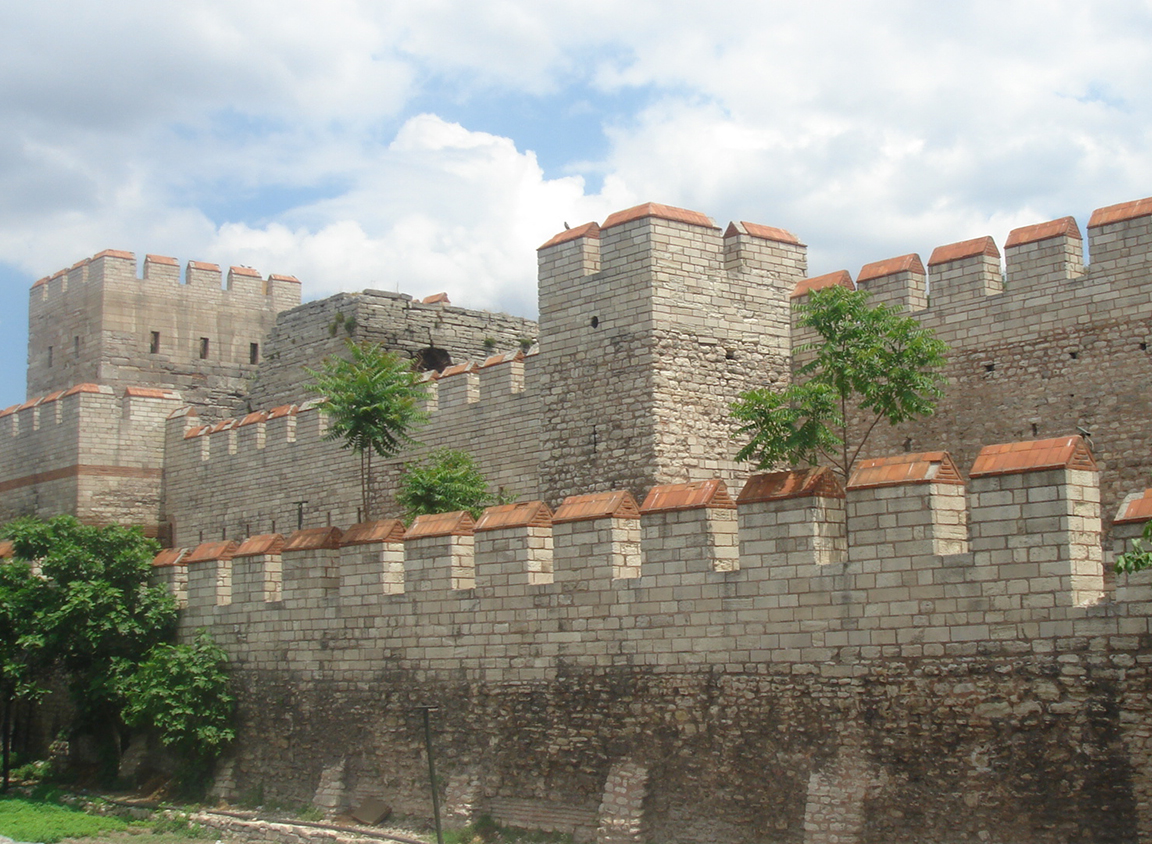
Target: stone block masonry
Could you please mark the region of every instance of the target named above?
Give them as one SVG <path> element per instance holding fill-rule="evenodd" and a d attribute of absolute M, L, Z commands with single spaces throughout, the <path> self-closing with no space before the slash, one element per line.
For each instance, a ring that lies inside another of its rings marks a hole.
<path fill-rule="evenodd" d="M 862 465 L 844 492 L 827 472 L 757 475 L 733 503 L 721 481 L 669 485 L 651 490 L 642 507 L 625 491 L 571 497 L 553 514 L 540 502 L 491 508 L 475 526 L 465 513 L 421 518 L 404 534 L 392 523 L 298 532 L 276 553 L 268 536 L 252 540 L 268 566 L 285 574 L 282 599 L 236 588 L 237 548 L 208 544 L 188 551 L 186 632 L 207 626 L 233 657 L 242 694 L 242 740 L 231 770 L 236 789 L 262 787 L 287 799 L 309 799 L 324 779 L 326 799 L 339 803 L 381 794 L 399 810 L 424 813 L 417 704 L 437 703 L 437 743 L 446 781 L 468 782 L 470 811 L 523 819 L 598 841 L 779 841 L 1145 840 L 1152 830 L 1147 800 L 1152 764 L 1147 726 L 1152 575 L 1133 576 L 1107 598 L 1101 588 L 1096 467 L 1082 440 L 1072 437 L 983 449 L 969 491 L 948 454 L 898 455 Z M 232 595 L 221 593 L 224 558 L 231 562 Z M 1143 497 L 1127 505 L 1123 517 L 1138 518 Z M 172 555 L 157 561 L 169 583 Z M 837 528 L 812 524 L 830 516 Z"/>

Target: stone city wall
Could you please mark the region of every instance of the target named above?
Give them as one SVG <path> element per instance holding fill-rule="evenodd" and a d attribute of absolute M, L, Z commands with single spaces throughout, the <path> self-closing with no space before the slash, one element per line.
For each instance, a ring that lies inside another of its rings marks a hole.
<path fill-rule="evenodd" d="M 225 279 L 218 265 L 189 261 L 182 282 L 176 258 L 146 255 L 140 279 L 134 253 L 107 250 L 35 283 L 30 290 L 28 396 L 42 395 L 87 381 L 121 389 L 130 385 L 177 389 L 209 415 L 229 408 L 244 393 L 260 359 L 264 342 L 278 312 L 300 304 L 300 282 L 292 276 L 270 275 L 266 280 L 251 268 L 231 266 Z"/>
<path fill-rule="evenodd" d="M 68 512 L 87 522 L 99 524 L 139 524 L 152 536 L 158 531 L 166 417 L 183 402 L 180 395 L 171 391 L 128 386 L 122 393 L 108 386 L 81 384 L 0 411 L 0 518 L 0 522 L 27 515 L 46 517 Z"/>
<path fill-rule="evenodd" d="M 1121 576 L 1110 591 L 1103 581 L 1096 465 L 1079 437 L 984 448 L 965 482 L 947 454 L 933 452 L 865 462 L 844 492 L 825 469 L 755 476 L 734 503 L 720 480 L 653 488 L 640 507 L 626 491 L 570 497 L 554 514 L 540 501 L 490 508 L 477 523 L 461 513 L 419 518 L 409 529 L 387 521 L 176 549 L 157 559 L 156 574 L 183 592 L 185 632 L 206 626 L 234 659 L 241 696 L 241 743 L 227 767 L 229 786 L 309 800 L 323 779 L 330 799 L 336 769 L 344 803 L 379 795 L 404 812 L 425 815 L 418 705 L 436 705 L 437 741 L 448 807 L 462 816 L 486 810 L 501 820 L 530 817 L 586 840 L 717 841 L 1142 840 L 1151 834 L 1152 732 L 1149 727 L 1151 575 Z M 1119 530 L 1134 533 L 1152 507 L 1151 492 L 1126 502 Z"/>
<path fill-rule="evenodd" d="M 305 528 L 357 523 L 363 517 L 359 457 L 326 438 L 326 420 L 314 401 L 284 406 L 204 425 L 191 407 L 180 411 L 168 421 L 164 510 L 175 544 L 190 544 Z M 378 515 L 397 515 L 394 494 L 401 467 L 444 445 L 467 450 L 475 459 L 494 490 L 503 489 L 514 496 L 537 496 L 540 426 L 538 391 L 532 389 L 538 355 L 516 353 L 492 356 L 482 364 L 466 362 L 426 376 L 428 423 L 413 433 L 421 443 L 406 449 L 400 458 L 372 463 L 375 483 L 373 502 Z"/>
<path fill-rule="evenodd" d="M 1152 350 L 1152 200 L 1139 200 L 1096 210 L 1088 223 L 1089 265 L 1085 267 L 1082 235 L 1071 217 L 1016 229 L 1009 234 L 1002 255 L 990 236 L 936 248 L 926 266 L 915 253 L 869 264 L 861 269 L 855 282 L 879 301 L 902 306 L 949 344 L 946 394 L 932 418 L 895 427 L 877 426 L 867 453 L 882 454 L 900 450 L 946 449 L 966 466 L 985 442 L 1060 435 L 1081 429 L 1091 433 L 1093 451 L 1105 471 L 1102 490 L 1106 515 L 1113 513 L 1124 491 L 1148 483 L 1152 472 Z M 853 284 L 846 271 L 807 282 Z"/>

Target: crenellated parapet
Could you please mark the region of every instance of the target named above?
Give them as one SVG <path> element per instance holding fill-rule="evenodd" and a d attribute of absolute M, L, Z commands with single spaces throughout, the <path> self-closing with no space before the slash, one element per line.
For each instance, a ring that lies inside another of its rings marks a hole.
<path fill-rule="evenodd" d="M 910 656 L 965 652 L 974 644 L 1098 634 L 1148 633 L 1150 591 L 1145 585 L 1104 593 L 1096 464 L 1079 436 L 987 447 L 972 468 L 970 488 L 947 453 L 906 454 L 862 463 L 845 490 L 826 469 L 754 475 L 734 501 L 720 479 L 652 488 L 640 506 L 626 490 L 571 496 L 554 512 L 539 500 L 489 508 L 476 523 L 464 512 L 419 517 L 407 530 L 394 520 L 358 524 L 348 530 L 317 528 L 237 542 L 212 542 L 157 558 L 165 572 L 175 563 L 188 567 L 187 626 L 214 625 L 224 634 L 233 620 L 248 620 L 244 660 L 255 668 L 285 652 L 289 637 L 307 669 L 357 672 L 373 664 L 367 652 L 401 668 L 480 678 L 527 679 L 549 676 L 561 666 L 647 665 L 656 669 L 693 665 L 826 660 L 865 650 Z M 341 641 L 339 653 L 309 646 L 310 641 Z"/>

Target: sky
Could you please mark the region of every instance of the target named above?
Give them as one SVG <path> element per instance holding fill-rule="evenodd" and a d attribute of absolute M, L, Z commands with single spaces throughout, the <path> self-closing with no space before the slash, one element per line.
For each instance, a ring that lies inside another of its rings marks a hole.
<path fill-rule="evenodd" d="M 520 0 L 378 2 L 277 0 L 77 1 L 0 2 L 0 408 L 24 400 L 28 288 L 35 280 L 108 248 L 253 268 L 300 277 L 306 301 L 343 290 L 386 289 L 422 296 L 445 291 L 454 304 L 536 317 L 535 249 L 556 232 L 649 200 L 701 211 L 717 221 L 743 220 L 786 228 L 808 244 L 810 274 L 859 269 L 865 263 L 988 234 L 1001 243 L 1012 228 L 1073 214 L 1083 230 L 1093 209 L 1152 194 L 1152 2 L 820 2 Z"/>

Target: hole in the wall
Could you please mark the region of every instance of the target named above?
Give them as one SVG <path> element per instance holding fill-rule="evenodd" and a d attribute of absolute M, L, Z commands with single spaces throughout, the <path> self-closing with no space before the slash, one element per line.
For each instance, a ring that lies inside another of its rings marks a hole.
<path fill-rule="evenodd" d="M 736 360 L 736 352 L 731 349 L 725 349 L 725 359 L 731 361 Z"/>
<path fill-rule="evenodd" d="M 990 373 L 995 371 L 995 363 L 989 363 L 985 365 L 985 372 Z"/>
<path fill-rule="evenodd" d="M 1148 346 L 1147 342 L 1141 342 L 1139 345 L 1140 350 L 1145 351 L 1147 351 Z"/>
<path fill-rule="evenodd" d="M 1031 435 L 1034 437 L 1038 435 L 1038 425 L 1035 423 L 1031 423 Z"/>
<path fill-rule="evenodd" d="M 1069 355 L 1070 359 L 1074 360 L 1078 359 L 1078 352 L 1074 351 L 1070 352 L 1069 351 Z"/>
<path fill-rule="evenodd" d="M 451 355 L 446 350 L 431 346 L 420 350 L 414 355 L 415 370 L 423 372 L 430 371 L 442 372 L 446 368 L 452 365 Z"/>
<path fill-rule="evenodd" d="M 593 329 L 597 328 L 599 324 L 599 320 L 598 316 L 592 316 L 590 324 Z"/>

